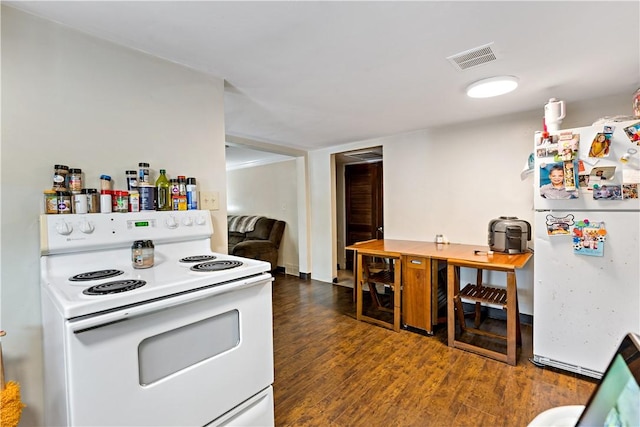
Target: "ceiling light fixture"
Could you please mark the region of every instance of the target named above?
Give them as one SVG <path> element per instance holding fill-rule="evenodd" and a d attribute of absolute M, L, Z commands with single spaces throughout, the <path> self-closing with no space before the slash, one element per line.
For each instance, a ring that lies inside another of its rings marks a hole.
<path fill-rule="evenodd" d="M 518 85 L 518 79 L 513 76 L 499 76 L 481 80 L 471 84 L 467 88 L 467 96 L 474 98 L 487 98 L 502 95 L 510 92 L 516 89 Z"/>

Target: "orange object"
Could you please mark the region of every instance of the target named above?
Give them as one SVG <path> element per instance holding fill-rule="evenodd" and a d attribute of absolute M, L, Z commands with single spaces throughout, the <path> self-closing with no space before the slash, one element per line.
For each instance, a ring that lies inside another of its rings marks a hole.
<path fill-rule="evenodd" d="M 0 427 L 16 427 L 20 421 L 22 410 L 26 405 L 21 402 L 20 395 L 20 388 L 18 383 L 11 381 L 5 384 L 4 372 L 4 368 L 1 344 L 0 345 Z M 5 336 L 6 335 L 5 331 L 0 331 L 0 337 Z"/>

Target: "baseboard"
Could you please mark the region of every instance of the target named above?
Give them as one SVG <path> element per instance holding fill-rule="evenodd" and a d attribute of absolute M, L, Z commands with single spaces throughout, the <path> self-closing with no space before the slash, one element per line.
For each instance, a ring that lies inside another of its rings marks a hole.
<path fill-rule="evenodd" d="M 275 270 L 273 271 L 276 273 L 286 274 L 286 270 L 284 266 L 277 266 Z"/>
<path fill-rule="evenodd" d="M 310 280 L 311 278 L 311 273 L 306 273 L 300 272 L 299 274 L 299 278 L 305 280 Z"/>

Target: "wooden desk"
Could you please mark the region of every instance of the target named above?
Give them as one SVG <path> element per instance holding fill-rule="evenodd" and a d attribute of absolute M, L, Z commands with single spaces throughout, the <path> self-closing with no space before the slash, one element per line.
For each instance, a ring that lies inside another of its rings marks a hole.
<path fill-rule="evenodd" d="M 355 251 L 355 257 L 358 261 L 358 254 L 364 254 L 373 256 L 401 258 L 403 276 L 401 279 L 406 288 L 407 282 L 407 268 L 406 263 L 417 257 L 427 260 L 427 265 L 423 273 L 426 280 L 424 286 L 426 306 L 421 314 L 424 318 L 424 328 L 426 332 L 433 333 L 433 328 L 438 322 L 437 303 L 438 281 L 438 263 L 441 259 L 445 261 L 454 260 L 479 264 L 488 270 L 512 270 L 524 267 L 532 255 L 531 253 L 508 255 L 510 254 L 496 253 L 487 256 L 488 247 L 477 245 L 453 244 L 437 244 L 433 242 L 383 239 L 356 243 L 345 248 Z M 422 304 L 411 299 L 412 292 L 403 291 L 402 312 L 403 321 L 406 321 L 407 309 L 417 311 Z M 355 267 L 356 286 L 359 280 L 358 275 L 363 270 L 357 261 Z M 356 294 L 356 302 L 362 299 L 361 292 Z M 474 251 L 480 251 L 479 255 Z M 448 307 L 449 311 L 453 307 Z"/>

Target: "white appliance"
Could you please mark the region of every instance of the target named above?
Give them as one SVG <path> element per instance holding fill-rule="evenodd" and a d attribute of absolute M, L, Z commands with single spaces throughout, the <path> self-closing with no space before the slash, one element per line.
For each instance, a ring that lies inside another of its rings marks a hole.
<path fill-rule="evenodd" d="M 575 181 L 579 198 L 557 200 L 542 198 L 540 189 L 541 168 L 555 162 L 553 155 L 541 155 L 541 136 L 538 132 L 535 137 L 534 198 L 535 217 L 534 226 L 534 291 L 533 362 L 597 378 L 601 377 L 620 340 L 629 332 L 640 333 L 640 200 L 631 198 L 619 200 L 593 199 L 593 190 L 579 187 L 580 178 Z M 592 142 L 606 125 L 597 125 L 553 132 L 554 136 L 566 131 L 579 135 L 579 149 L 575 156 L 576 160 L 582 160 L 585 174 L 606 168 L 610 179 L 603 180 L 594 174 L 590 184 L 606 185 L 621 184 L 640 171 L 640 159 L 637 152 L 627 156 L 626 162 L 620 160 L 624 154 L 640 148 L 629 140 L 623 129 L 637 121 L 606 124 L 616 128 L 611 136 L 608 156 L 600 158 L 588 157 Z M 605 222 L 606 240 L 596 244 L 603 244 L 603 256 L 588 256 L 575 254 L 573 244 L 579 244 L 572 235 L 575 223 L 586 219 L 592 222 Z M 575 222 L 564 229 L 571 234 L 562 234 L 563 224 L 561 218 Z"/>
<path fill-rule="evenodd" d="M 41 215 L 41 287 L 43 322 L 46 425 L 91 426 L 137 426 L 274 425 L 273 394 L 272 279 L 269 263 L 211 252 L 212 223 L 209 211 L 178 211 L 76 215 Z M 146 269 L 133 269 L 131 244 L 140 239 L 151 239 L 155 245 L 154 266 Z"/>

